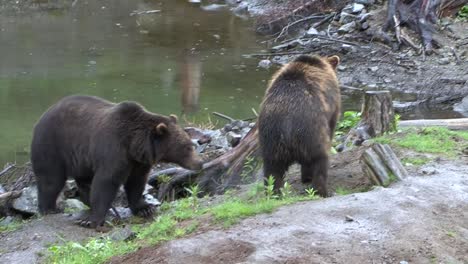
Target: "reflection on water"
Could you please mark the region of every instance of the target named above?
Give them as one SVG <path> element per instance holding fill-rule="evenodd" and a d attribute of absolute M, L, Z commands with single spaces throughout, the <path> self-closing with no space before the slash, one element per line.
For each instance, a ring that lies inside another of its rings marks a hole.
<path fill-rule="evenodd" d="M 260 43 L 261 38 L 254 33 L 250 22 L 236 17 L 223 6 L 202 7 L 185 0 L 108 0 L 92 1 L 82 0 L 65 9 L 38 10 L 31 12 L 10 12 L 0 9 L 0 167 L 8 161 L 24 162 L 29 159 L 29 147 L 33 125 L 47 108 L 62 97 L 72 94 L 87 94 L 99 96 L 114 101 L 133 100 L 141 103 L 150 111 L 165 114 L 187 115 L 187 119 L 196 122 L 205 122 L 214 110 L 236 118 L 253 118 L 252 108 L 258 109 L 268 79 L 275 69 L 269 71 L 256 69 L 257 59 L 243 59 L 242 54 L 256 53 L 265 47 Z M 361 95 L 344 96 L 343 110 L 359 110 Z"/>
<path fill-rule="evenodd" d="M 104 1 L 77 1 L 75 6 L 62 10 L 43 10 L 23 13 L 3 12 L 0 16 L 0 164 L 10 161 L 22 162 L 28 159 L 32 127 L 43 112 L 52 104 L 64 96 L 77 93 L 95 95 L 114 101 L 133 100 L 139 102 L 151 111 L 166 114 L 188 114 L 187 119 L 199 122 L 205 122 L 212 111 L 217 111 L 238 118 L 248 118 L 253 116 L 251 109 L 257 108 L 271 72 L 256 69 L 257 60 L 242 59 L 242 54 L 256 52 L 263 48 L 248 21 L 237 18 L 226 9 L 204 10 L 198 5 L 181 0 L 145 1 L 108 0 Z"/>

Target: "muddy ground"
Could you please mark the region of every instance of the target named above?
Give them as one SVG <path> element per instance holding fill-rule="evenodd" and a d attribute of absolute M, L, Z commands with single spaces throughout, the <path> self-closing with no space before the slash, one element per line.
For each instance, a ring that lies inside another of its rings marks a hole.
<path fill-rule="evenodd" d="M 468 263 L 468 174 L 468 167 L 466 158 L 457 163 L 445 162 L 438 163 L 436 175 L 420 176 L 414 174 L 404 181 L 395 184 L 389 188 L 379 188 L 369 192 L 335 197 L 317 201 L 306 202 L 284 207 L 269 215 L 260 215 L 243 221 L 239 224 L 226 230 L 214 230 L 187 238 L 175 240 L 158 247 L 145 248 L 126 256 L 112 259 L 109 263 L 302 263 L 403 263 Z"/>
<path fill-rule="evenodd" d="M 394 149 L 400 158 L 424 156 L 432 161 L 422 169 L 416 166 L 406 166 L 412 177 L 404 182 L 394 184 L 388 189 L 378 188 L 369 192 L 335 197 L 286 207 L 271 215 L 259 216 L 224 231 L 218 226 L 203 227 L 203 231 L 216 230 L 154 248 L 146 248 L 122 258 L 115 259 L 112 263 L 161 263 L 184 263 L 190 259 L 190 263 L 243 263 L 310 263 L 309 259 L 317 259 L 317 263 L 332 263 L 334 258 L 337 263 L 345 263 L 347 254 L 356 255 L 356 261 L 366 258 L 366 254 L 380 264 L 382 259 L 394 264 L 392 259 L 413 260 L 411 249 L 424 251 L 420 257 L 430 259 L 430 254 L 448 260 L 457 260 L 451 263 L 462 263 L 462 255 L 451 250 L 463 251 L 468 241 L 468 215 L 462 211 L 468 209 L 468 157 L 462 157 L 457 160 L 447 160 L 435 155 L 413 153 L 407 150 Z M 74 224 L 74 218 L 69 214 L 60 214 L 29 220 L 16 231 L 0 234 L 2 245 L 0 252 L 0 263 L 37 263 L 42 262 L 48 246 L 69 241 L 86 241 L 89 237 L 104 236 L 92 230 L 82 228 Z M 355 149 L 332 156 L 329 180 L 329 187 L 332 192 L 339 187 L 348 190 L 367 190 L 372 188 L 369 180 L 363 176 L 359 162 L 360 154 L 365 148 Z M 294 165 L 288 172 L 287 177 L 292 186 L 298 190 L 304 189 L 300 182 L 300 169 Z M 204 249 L 187 246 L 187 250 L 179 249 L 186 246 L 187 241 L 195 241 Z M 351 216 L 355 221 L 345 224 L 345 215 Z M 250 188 L 240 188 L 238 195 L 242 196 L 242 191 Z M 401 247 L 408 247 L 407 251 L 398 252 Z M 418 233 L 422 228 L 433 231 Z M 223 199 L 212 197 L 209 202 Z M 116 226 L 112 232 L 119 232 L 120 228 Z M 449 241 L 454 248 L 445 247 Z M 423 173 L 437 173 L 431 177 Z M 218 240 L 212 240 L 212 236 L 220 236 Z M 172 245 L 177 245 L 177 249 L 171 249 Z M 406 244 L 398 245 L 406 239 Z M 231 240 L 238 235 L 240 239 Z M 445 237 L 444 232 L 451 234 Z M 266 249 L 261 243 L 268 245 Z M 361 249 L 355 253 L 355 248 Z"/>

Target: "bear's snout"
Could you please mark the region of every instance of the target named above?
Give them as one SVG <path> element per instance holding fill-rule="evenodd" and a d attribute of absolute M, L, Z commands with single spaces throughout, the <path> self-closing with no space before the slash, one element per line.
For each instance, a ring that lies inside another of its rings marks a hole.
<path fill-rule="evenodd" d="M 192 159 L 191 163 L 190 161 L 187 167 L 188 169 L 198 171 L 202 169 L 203 168 L 203 164 L 204 164 L 202 160 L 199 158 L 194 158 L 196 159 Z"/>

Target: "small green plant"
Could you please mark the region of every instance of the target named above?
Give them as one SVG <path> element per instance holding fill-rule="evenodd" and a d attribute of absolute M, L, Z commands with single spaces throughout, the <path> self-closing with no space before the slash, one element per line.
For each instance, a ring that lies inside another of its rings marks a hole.
<path fill-rule="evenodd" d="M 456 233 L 453 231 L 448 231 L 447 230 L 446 235 L 453 238 L 456 237 Z"/>
<path fill-rule="evenodd" d="M 316 192 L 317 191 L 313 188 L 311 187 L 306 189 L 305 190 L 305 191 L 307 195 L 308 198 L 311 199 L 315 199 L 317 197 Z"/>
<path fill-rule="evenodd" d="M 257 162 L 255 158 L 250 155 L 248 155 L 245 159 L 245 160 L 241 174 L 240 173 L 241 180 L 243 183 L 247 183 L 248 181 L 249 176 L 251 176 L 255 171 L 257 167 Z"/>
<path fill-rule="evenodd" d="M 361 113 L 356 111 L 345 111 L 343 115 L 342 120 L 339 121 L 336 128 L 336 133 L 337 135 L 341 135 L 357 125 L 361 118 Z"/>
<path fill-rule="evenodd" d="M 468 5 L 466 5 L 462 7 L 459 11 L 457 17 L 462 20 L 468 20 Z"/>
<path fill-rule="evenodd" d="M 157 178 L 158 183 L 162 184 L 169 183 L 171 179 L 172 178 L 168 175 L 164 174 L 160 175 Z"/>
<path fill-rule="evenodd" d="M 281 193 L 281 197 L 284 199 L 290 198 L 291 197 L 293 193 L 291 185 L 287 182 L 286 181 L 281 189 L 280 188 Z"/>
<path fill-rule="evenodd" d="M 276 194 L 275 196 L 274 186 L 275 180 L 273 176 L 271 174 L 267 179 L 267 185 L 265 187 L 266 198 L 267 200 L 277 198 Z"/>
<path fill-rule="evenodd" d="M 192 203 L 193 208 L 196 209 L 198 208 L 198 204 L 199 198 L 198 198 L 201 192 L 201 190 L 198 184 L 197 185 L 193 185 L 189 188 L 185 187 L 184 188 L 190 195 L 190 197 L 189 198 Z"/>

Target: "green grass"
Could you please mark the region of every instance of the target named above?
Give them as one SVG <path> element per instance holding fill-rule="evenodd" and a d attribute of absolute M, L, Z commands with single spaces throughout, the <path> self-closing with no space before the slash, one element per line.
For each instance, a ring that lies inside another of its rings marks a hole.
<path fill-rule="evenodd" d="M 84 243 L 70 242 L 49 247 L 46 263 L 68 263 L 72 264 L 103 263 L 111 257 L 132 252 L 144 246 L 155 245 L 195 232 L 203 219 L 204 223 L 208 219 L 214 223 L 227 227 L 234 224 L 247 217 L 262 213 L 270 213 L 280 206 L 300 201 L 318 199 L 314 190 L 310 189 L 307 196 L 299 196 L 288 191 L 282 190 L 288 194 L 280 199 L 269 191 L 275 181 L 270 180 L 268 186 L 263 187 L 256 183 L 246 199 L 227 196 L 225 201 L 212 207 L 202 205 L 196 196 L 196 187 L 192 186 L 191 191 L 192 196 L 170 203 L 165 203 L 161 205 L 159 216 L 150 224 L 133 225 L 133 231 L 137 234 L 136 239 L 129 241 L 113 241 L 107 238 L 94 238 Z M 286 185 L 285 189 L 291 188 Z"/>
<path fill-rule="evenodd" d="M 14 231 L 18 229 L 22 226 L 23 222 L 24 221 L 16 220 L 16 219 L 11 222 L 7 224 L 3 224 L 2 222 L 4 219 L 5 218 L 0 218 L 0 233 L 9 232 Z"/>
<path fill-rule="evenodd" d="M 347 195 L 353 193 L 353 191 L 349 189 L 347 189 L 343 187 L 340 186 L 336 188 L 335 193 L 338 195 Z"/>
<path fill-rule="evenodd" d="M 404 164 L 409 164 L 407 163 L 417 166 L 421 166 L 426 164 L 432 159 L 425 157 L 404 157 L 406 158 L 402 158 L 401 162 Z"/>
<path fill-rule="evenodd" d="M 468 132 L 464 131 L 451 131 L 445 128 L 435 127 L 426 127 L 428 128 L 416 129 L 409 129 L 401 133 L 383 136 L 375 139 L 375 142 L 397 146 L 404 148 L 411 149 L 418 152 L 425 153 L 429 153 L 444 154 L 448 156 L 455 156 L 460 149 L 460 147 L 467 144 L 468 138 Z"/>

